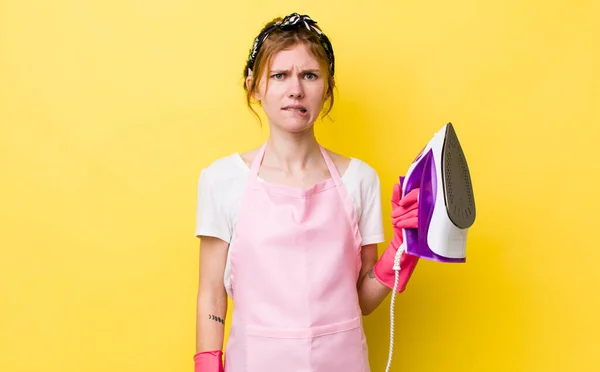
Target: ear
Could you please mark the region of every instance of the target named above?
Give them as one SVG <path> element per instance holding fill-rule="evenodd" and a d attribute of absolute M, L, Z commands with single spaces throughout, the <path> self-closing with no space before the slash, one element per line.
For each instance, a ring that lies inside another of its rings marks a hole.
<path fill-rule="evenodd" d="M 252 98 L 260 102 L 261 98 L 258 92 L 258 87 L 255 87 L 254 93 L 253 91 L 251 94 Z M 246 89 L 249 90 L 251 89 L 251 85 L 253 81 L 253 77 L 252 76 L 248 76 L 246 79 Z"/>
<path fill-rule="evenodd" d="M 245 81 L 246 89 L 249 90 L 250 90 L 250 87 L 253 79 L 252 76 L 248 76 Z"/>

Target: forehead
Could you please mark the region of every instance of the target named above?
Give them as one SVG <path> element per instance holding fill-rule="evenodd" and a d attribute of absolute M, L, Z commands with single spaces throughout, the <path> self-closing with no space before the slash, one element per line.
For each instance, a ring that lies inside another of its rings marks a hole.
<path fill-rule="evenodd" d="M 274 54 L 271 60 L 271 70 L 275 70 L 295 68 L 302 69 L 320 69 L 320 65 L 318 60 L 310 51 L 306 45 L 302 44 L 297 44 L 289 48 L 280 51 Z"/>

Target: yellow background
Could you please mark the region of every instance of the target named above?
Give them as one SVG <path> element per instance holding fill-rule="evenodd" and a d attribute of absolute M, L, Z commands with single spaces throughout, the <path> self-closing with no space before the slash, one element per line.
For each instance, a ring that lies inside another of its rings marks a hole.
<path fill-rule="evenodd" d="M 267 135 L 244 105 L 241 74 L 248 50 L 261 25 L 274 16 L 296 11 L 313 16 L 330 36 L 336 53 L 338 93 L 332 117 L 317 124 L 320 140 L 334 150 L 363 159 L 378 170 L 382 183 L 386 237 L 391 238 L 388 215 L 391 187 L 434 132 L 452 120 L 467 156 L 475 189 L 478 216 L 468 240 L 468 264 L 456 265 L 422 262 L 406 292 L 398 298 L 394 371 L 600 371 L 600 250 L 598 246 L 600 100 L 600 1 L 583 1 L 337 1 L 260 1 L 210 2 L 183 0 L 157 1 L 0 0 L 0 249 L 0 371 L 192 371 L 199 242 L 194 237 L 196 190 L 199 171 L 216 158 L 257 146 Z M 384 371 L 388 348 L 388 301 L 365 320 L 373 371 Z"/>

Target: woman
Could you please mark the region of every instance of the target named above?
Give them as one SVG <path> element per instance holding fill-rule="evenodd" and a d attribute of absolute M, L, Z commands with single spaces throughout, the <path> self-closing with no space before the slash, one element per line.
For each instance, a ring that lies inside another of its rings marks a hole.
<path fill-rule="evenodd" d="M 323 148 L 315 139 L 313 123 L 333 103 L 334 73 L 334 54 L 329 40 L 310 17 L 294 13 L 268 23 L 256 39 L 244 69 L 248 106 L 253 98 L 257 100 L 267 116 L 271 132 L 268 141 L 257 149 L 219 159 L 200 173 L 196 236 L 201 238 L 200 280 L 198 298 L 196 371 L 209 372 L 223 371 L 222 350 L 228 295 L 233 299 L 234 307 L 225 358 L 225 372 L 305 372 L 362 372 L 369 371 L 367 347 L 362 326 L 362 316 L 371 313 L 389 293 L 394 284 L 393 262 L 396 251 L 402 242 L 401 228 L 416 228 L 417 189 L 399 201 L 399 185 L 395 185 L 393 195 L 394 238 L 379 260 L 376 245 L 384 241 L 378 175 L 369 165 L 355 158 L 347 158 Z M 402 254 L 399 292 L 403 291 L 418 259 Z"/>

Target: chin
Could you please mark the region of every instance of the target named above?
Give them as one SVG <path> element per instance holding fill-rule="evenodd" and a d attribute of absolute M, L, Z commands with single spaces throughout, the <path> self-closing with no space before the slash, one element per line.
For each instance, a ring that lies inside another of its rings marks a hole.
<path fill-rule="evenodd" d="M 301 133 L 306 132 L 312 129 L 314 123 L 313 119 L 294 120 L 294 119 L 290 120 L 290 118 L 286 118 L 274 125 L 285 132 L 294 133 Z"/>

